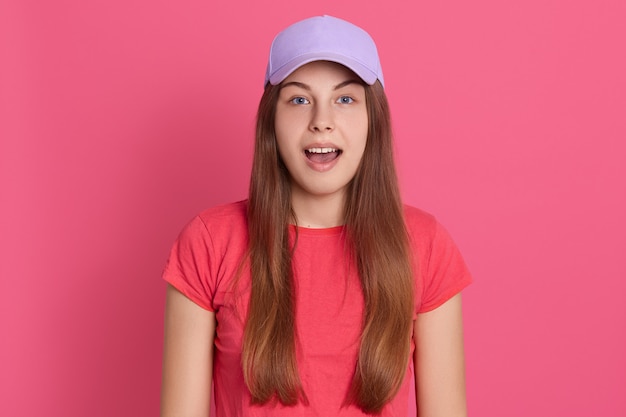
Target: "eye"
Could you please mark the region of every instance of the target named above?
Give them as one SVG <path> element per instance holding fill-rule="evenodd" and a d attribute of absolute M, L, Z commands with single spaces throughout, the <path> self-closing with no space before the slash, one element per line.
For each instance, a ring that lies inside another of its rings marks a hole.
<path fill-rule="evenodd" d="M 341 96 L 337 101 L 338 103 L 343 104 L 349 104 L 355 101 L 354 100 L 352 97 L 348 96 Z"/>
<path fill-rule="evenodd" d="M 303 97 L 296 97 L 290 100 L 290 102 L 294 104 L 299 105 L 309 104 L 309 100 Z"/>

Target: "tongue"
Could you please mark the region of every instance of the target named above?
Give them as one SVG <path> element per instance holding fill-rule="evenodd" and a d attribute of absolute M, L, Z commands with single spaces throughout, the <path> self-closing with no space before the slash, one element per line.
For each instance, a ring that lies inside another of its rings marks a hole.
<path fill-rule="evenodd" d="M 306 154 L 309 160 L 316 163 L 326 163 L 331 161 L 337 158 L 338 154 L 337 150 L 336 152 L 320 153 L 316 153 L 306 152 Z"/>

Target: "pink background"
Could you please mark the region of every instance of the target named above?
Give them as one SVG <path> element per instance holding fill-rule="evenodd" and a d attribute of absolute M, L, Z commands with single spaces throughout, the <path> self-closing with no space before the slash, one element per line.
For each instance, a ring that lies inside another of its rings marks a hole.
<path fill-rule="evenodd" d="M 435 1 L 340 2 L 164 1 L 2 0 L 0 10 L 0 416 L 145 416 L 158 414 L 164 288 L 160 275 L 170 246 L 182 226 L 202 208 L 245 197 L 251 158 L 254 111 L 261 94 L 267 49 L 276 31 L 301 18 L 326 13 L 349 19 L 367 29 L 379 43 L 396 132 L 399 168 L 405 201 L 435 213 L 455 237 L 477 281 L 465 294 L 468 403 L 474 416 L 626 416 L 626 102 L 626 3 L 621 0 Z"/>

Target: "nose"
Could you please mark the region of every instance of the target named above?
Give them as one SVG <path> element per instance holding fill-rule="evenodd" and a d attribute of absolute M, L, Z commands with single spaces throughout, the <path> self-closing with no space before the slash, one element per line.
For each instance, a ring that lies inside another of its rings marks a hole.
<path fill-rule="evenodd" d="M 334 128 L 334 119 L 332 110 L 331 106 L 317 103 L 313 110 L 310 123 L 309 130 L 316 132 L 331 132 Z"/>

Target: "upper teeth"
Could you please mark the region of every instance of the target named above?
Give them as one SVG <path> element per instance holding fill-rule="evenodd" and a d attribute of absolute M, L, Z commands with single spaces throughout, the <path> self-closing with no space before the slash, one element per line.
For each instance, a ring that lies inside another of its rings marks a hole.
<path fill-rule="evenodd" d="M 335 152 L 338 150 L 334 148 L 311 148 L 306 150 L 311 153 L 326 153 Z"/>

